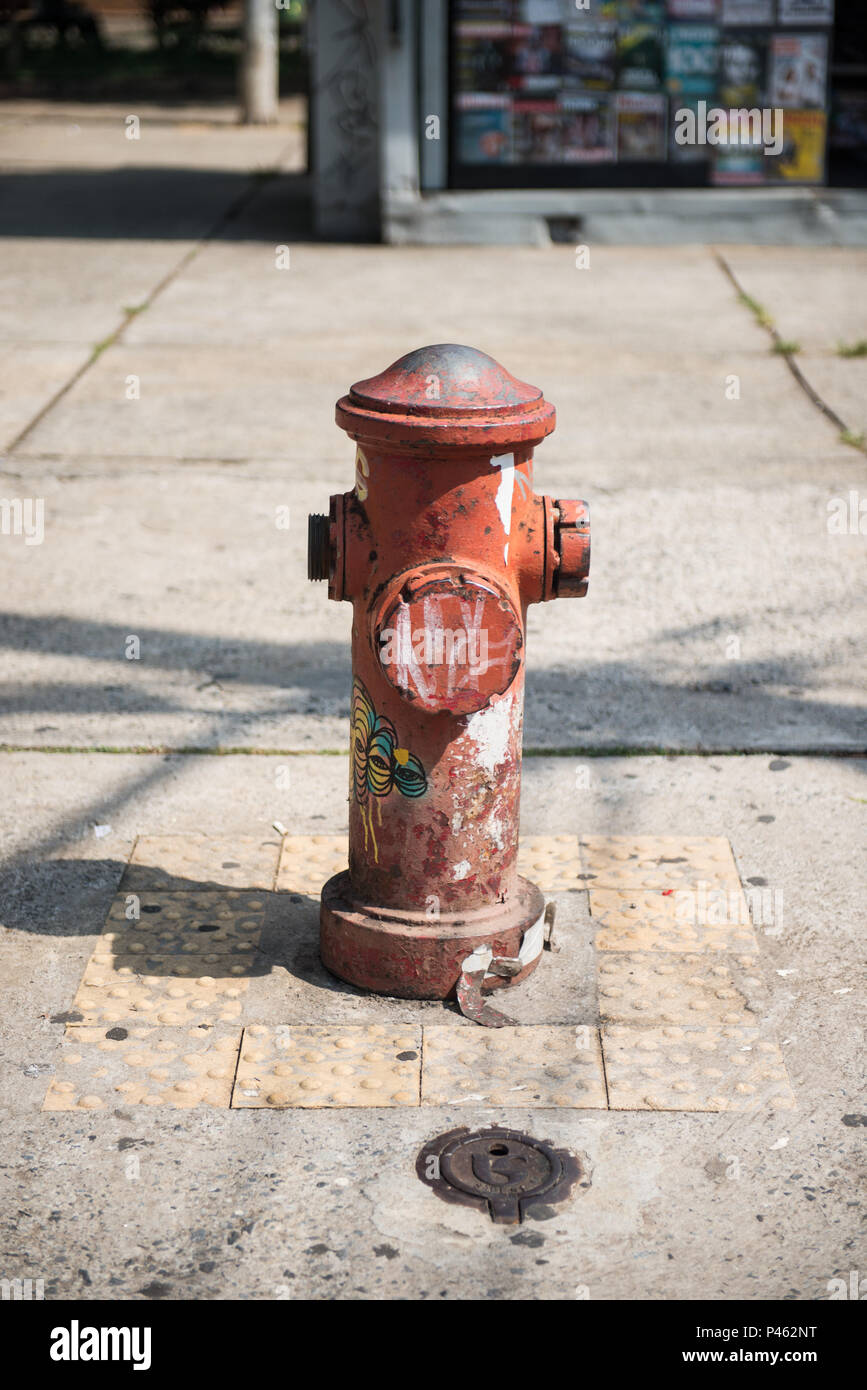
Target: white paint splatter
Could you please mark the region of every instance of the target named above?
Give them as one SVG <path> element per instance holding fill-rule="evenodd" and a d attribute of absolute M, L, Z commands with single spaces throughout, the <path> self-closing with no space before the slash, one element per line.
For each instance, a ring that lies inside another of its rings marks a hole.
<path fill-rule="evenodd" d="M 510 693 L 470 716 L 466 728 L 466 736 L 477 745 L 477 761 L 483 766 L 490 777 L 494 776 L 495 768 L 507 759 L 512 726 L 514 695 Z"/>
<path fill-rule="evenodd" d="M 453 871 L 453 877 L 455 881 L 459 881 L 465 879 L 471 871 L 471 865 L 469 860 L 463 860 L 456 864 Z"/>
<path fill-rule="evenodd" d="M 512 515 L 512 503 L 515 474 L 515 460 L 514 453 L 490 459 L 491 466 L 501 470 L 501 478 L 496 495 L 496 505 L 502 521 L 506 537 L 506 542 L 504 548 L 504 562 L 508 563 L 509 540 L 510 536 Z"/>

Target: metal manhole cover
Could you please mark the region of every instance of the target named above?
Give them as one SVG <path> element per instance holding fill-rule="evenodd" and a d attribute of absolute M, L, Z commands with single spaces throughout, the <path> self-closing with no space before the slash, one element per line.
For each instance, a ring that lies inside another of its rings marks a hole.
<path fill-rule="evenodd" d="M 549 1205 L 564 1200 L 582 1175 L 581 1165 L 574 1155 L 519 1131 L 496 1126 L 472 1132 L 463 1126 L 428 1141 L 419 1153 L 416 1165 L 418 1176 L 444 1200 L 487 1210 L 495 1223 L 518 1224 L 535 1204 Z"/>

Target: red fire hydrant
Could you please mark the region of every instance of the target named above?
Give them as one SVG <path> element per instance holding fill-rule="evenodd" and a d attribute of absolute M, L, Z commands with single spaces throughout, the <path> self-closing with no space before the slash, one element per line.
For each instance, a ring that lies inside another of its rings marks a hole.
<path fill-rule="evenodd" d="M 329 580 L 329 598 L 353 603 L 349 837 L 349 869 L 326 882 L 321 897 L 321 957 L 328 970 L 357 986 L 399 997 L 444 998 L 454 991 L 467 957 L 507 959 L 515 983 L 530 973 L 541 955 L 544 902 L 540 889 L 517 874 L 526 609 L 530 603 L 586 593 L 590 546 L 587 504 L 537 495 L 533 490 L 533 449 L 555 427 L 555 411 L 538 389 L 514 378 L 487 354 L 448 343 L 415 350 L 375 377 L 358 382 L 336 405 L 336 421 L 357 442 L 355 488 L 330 499 L 330 515 L 309 517 L 309 578 Z M 510 981 L 496 974 L 485 978 L 485 989 Z"/>

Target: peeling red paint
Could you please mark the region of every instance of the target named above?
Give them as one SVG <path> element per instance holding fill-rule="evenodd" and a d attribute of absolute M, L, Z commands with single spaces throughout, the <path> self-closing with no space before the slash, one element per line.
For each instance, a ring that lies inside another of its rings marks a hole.
<path fill-rule="evenodd" d="M 337 421 L 358 443 L 355 490 L 331 499 L 330 515 L 311 525 L 311 577 L 329 577 L 329 597 L 352 601 L 353 723 L 349 873 L 331 880 L 322 892 L 321 951 L 328 969 L 357 985 L 395 995 L 443 998 L 455 989 L 463 960 L 476 945 L 490 945 L 497 956 L 517 956 L 523 935 L 545 905 L 537 889 L 516 874 L 527 605 L 586 589 L 589 542 L 585 503 L 555 501 L 532 491 L 533 449 L 554 427 L 555 414 L 538 389 L 518 381 L 491 359 L 468 348 L 447 345 L 417 350 L 374 378 L 356 384 L 337 404 Z"/>

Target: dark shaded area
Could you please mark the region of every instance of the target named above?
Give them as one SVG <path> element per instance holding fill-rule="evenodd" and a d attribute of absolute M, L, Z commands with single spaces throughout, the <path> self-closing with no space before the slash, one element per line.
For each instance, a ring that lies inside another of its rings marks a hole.
<path fill-rule="evenodd" d="M 148 167 L 106 169 L 79 168 L 5 172 L 0 180 L 0 237 L 26 237 L 139 240 L 197 240 L 207 237 L 228 242 L 259 241 L 275 243 L 313 238 L 309 176 L 299 172 L 258 175 L 223 169 Z"/>

